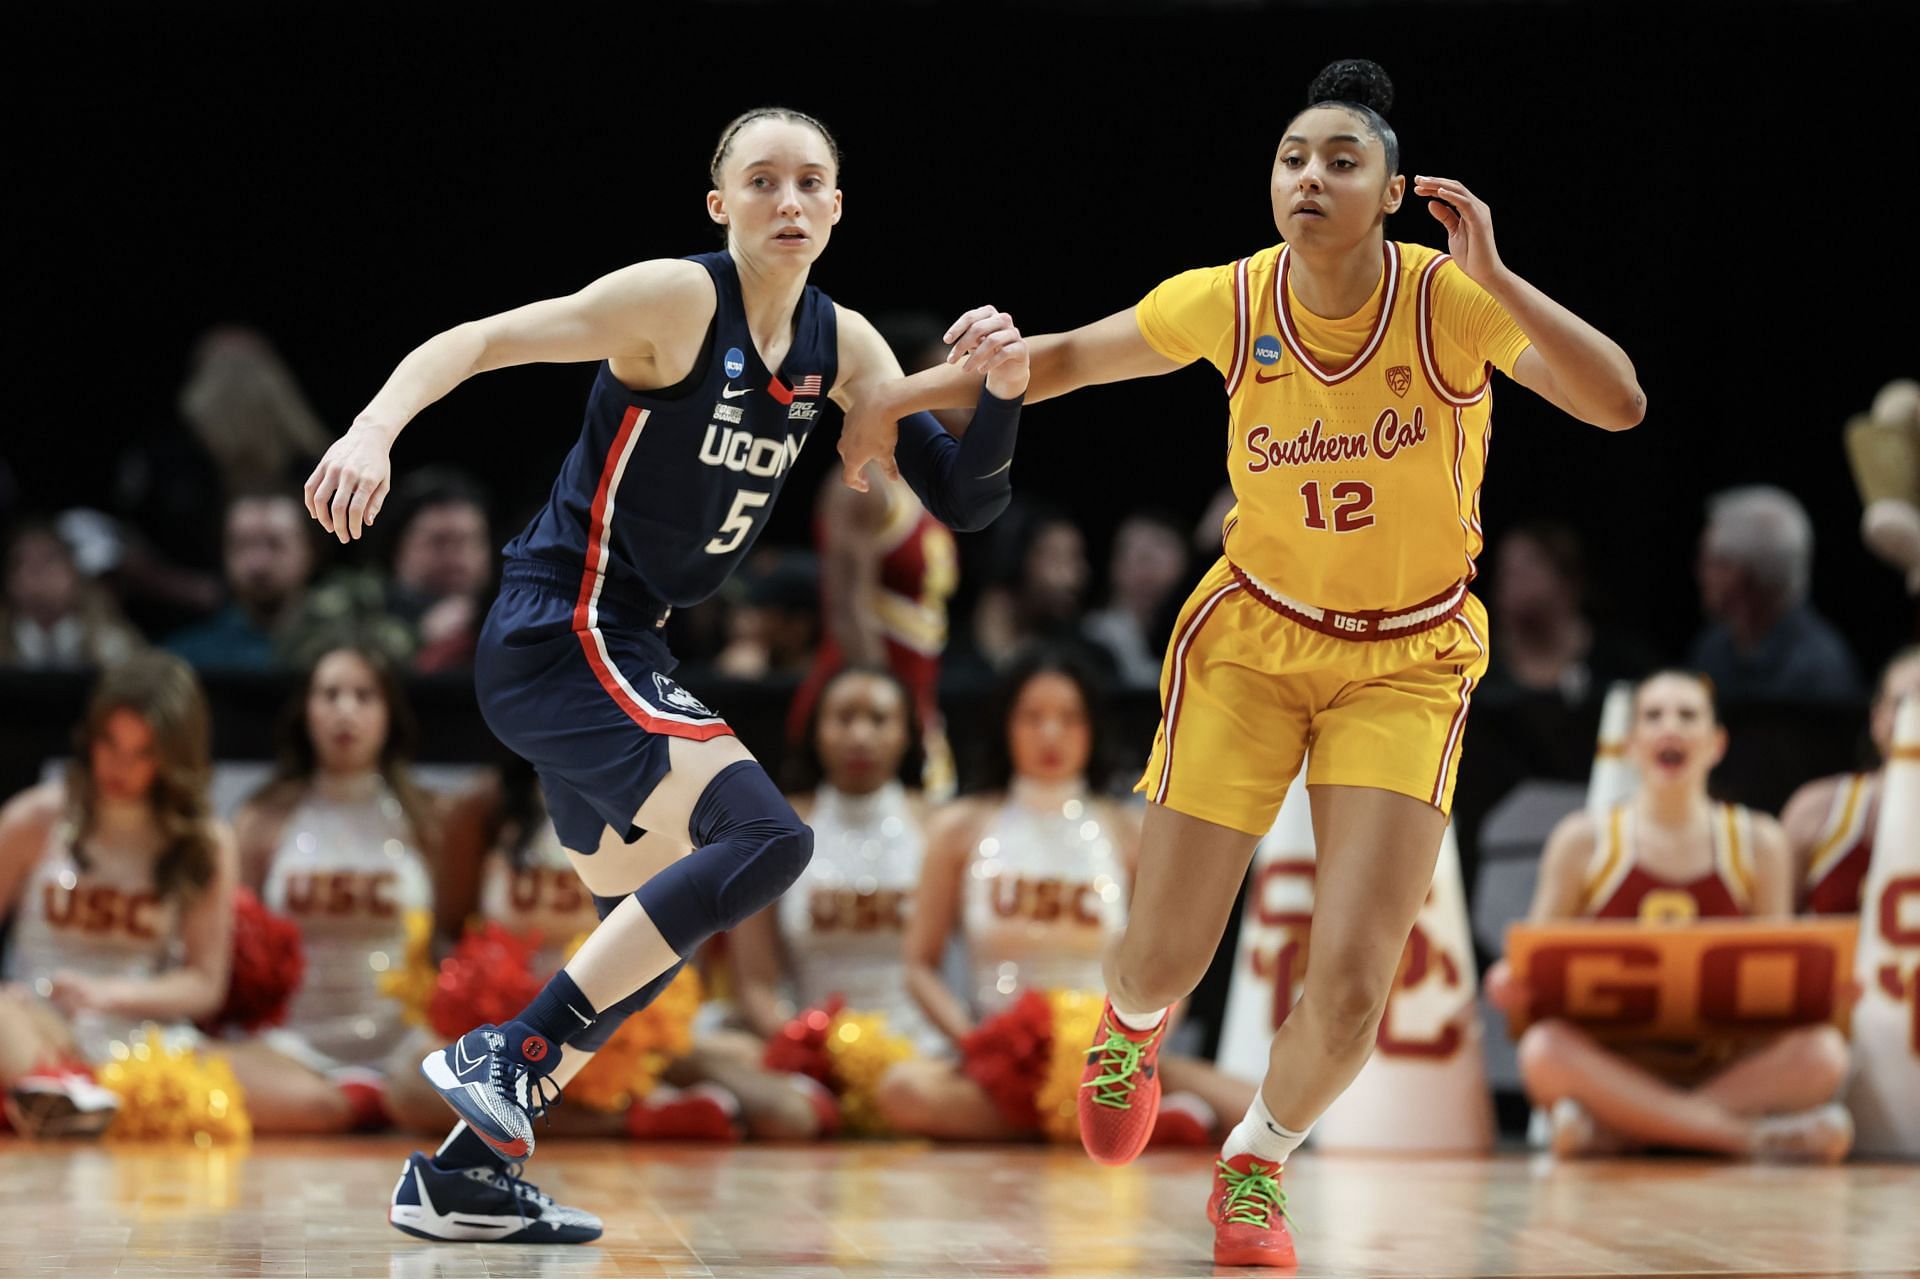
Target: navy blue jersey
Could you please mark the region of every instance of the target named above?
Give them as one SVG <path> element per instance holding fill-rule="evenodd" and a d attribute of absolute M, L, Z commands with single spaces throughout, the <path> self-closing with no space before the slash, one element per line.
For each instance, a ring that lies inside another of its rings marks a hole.
<path fill-rule="evenodd" d="M 803 445 L 817 429 L 838 429 L 841 411 L 827 397 L 837 374 L 837 326 L 833 304 L 823 292 L 809 285 L 799 303 L 791 346 L 780 371 L 767 370 L 750 336 L 736 266 L 727 251 L 691 257 L 710 272 L 716 291 L 716 312 L 700 359 L 681 384 L 656 391 L 632 392 L 602 363 L 590 393 L 581 436 L 565 461 L 545 507 L 504 550 L 509 560 L 528 559 L 564 566 L 579 574 L 581 608 L 590 607 L 604 586 L 638 588 L 669 607 L 684 607 L 707 599 L 722 585 L 756 541 Z"/>

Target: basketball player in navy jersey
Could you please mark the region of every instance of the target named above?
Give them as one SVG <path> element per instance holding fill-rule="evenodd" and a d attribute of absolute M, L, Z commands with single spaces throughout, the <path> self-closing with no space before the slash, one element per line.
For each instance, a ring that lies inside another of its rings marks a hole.
<path fill-rule="evenodd" d="M 389 1219 L 407 1233 L 438 1239 L 573 1243 L 598 1237 L 602 1224 L 589 1214 L 556 1205 L 517 1176 L 534 1143 L 532 1120 L 624 1019 L 663 988 L 702 941 L 770 905 L 800 874 L 811 854 L 812 834 L 723 720 L 670 678 L 675 662 L 659 635 L 669 611 L 712 596 L 754 544 L 799 451 L 812 434 L 837 427 L 901 369 L 872 324 L 807 284 L 842 210 L 838 149 L 824 125 L 794 110 L 768 107 L 730 123 L 714 154 L 707 211 L 727 233 L 726 251 L 627 266 L 577 292 L 448 329 L 409 354 L 307 481 L 309 512 L 344 543 L 376 518 L 390 487 L 389 448 L 409 419 L 477 372 L 533 362 L 600 361 L 581 432 L 542 511 L 506 548 L 501 591 L 482 632 L 474 673 L 482 712 L 501 742 L 537 766 L 557 834 L 603 915 L 599 928 L 517 1019 L 473 1030 L 420 1067 L 461 1118 L 436 1156 L 412 1155 L 394 1193 Z M 1005 508 L 1028 354 L 1016 329 L 973 365 L 985 375 L 974 420 L 959 441 L 924 413 L 902 422 L 893 466 L 940 521 L 960 530 L 982 528 Z"/>

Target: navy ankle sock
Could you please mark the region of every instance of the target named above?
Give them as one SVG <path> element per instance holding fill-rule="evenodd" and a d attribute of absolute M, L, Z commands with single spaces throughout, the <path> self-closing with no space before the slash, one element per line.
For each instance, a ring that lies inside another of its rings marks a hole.
<path fill-rule="evenodd" d="M 568 1043 L 593 1026 L 599 1015 L 565 970 L 558 970 L 534 999 L 514 1020 L 557 1046 Z"/>

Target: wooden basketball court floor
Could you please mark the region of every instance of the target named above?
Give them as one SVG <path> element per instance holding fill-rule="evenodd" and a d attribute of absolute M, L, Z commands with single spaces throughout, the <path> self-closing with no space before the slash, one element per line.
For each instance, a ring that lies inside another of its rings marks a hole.
<path fill-rule="evenodd" d="M 1214 1270 L 1202 1209 L 1211 1165 L 1204 1154 L 1154 1154 L 1121 1171 L 1095 1167 L 1076 1151 L 1023 1148 L 932 1149 L 918 1144 L 708 1148 L 548 1142 L 535 1164 L 542 1187 L 607 1219 L 606 1237 L 581 1248 L 426 1244 L 393 1231 L 384 1208 L 408 1144 L 383 1138 L 341 1141 L 261 1141 L 231 1152 L 0 1141 L 0 1276 L 361 1276 L 400 1279 L 637 1276 L 779 1279 L 1061 1276 L 1177 1276 L 1262 1273 Z M 1298 1276 L 1913 1275 L 1920 1273 L 1920 1166 L 1877 1164 L 1813 1170 L 1660 1159 L 1559 1165 L 1523 1154 L 1466 1161 L 1301 1155 L 1287 1176 L 1303 1261 Z"/>

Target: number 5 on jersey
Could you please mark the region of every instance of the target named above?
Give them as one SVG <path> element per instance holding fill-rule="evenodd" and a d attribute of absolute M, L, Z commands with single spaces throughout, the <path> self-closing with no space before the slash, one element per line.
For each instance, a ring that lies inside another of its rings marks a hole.
<path fill-rule="evenodd" d="M 767 505 L 772 497 L 769 493 L 741 490 L 735 494 L 731 510 L 716 536 L 704 548 L 708 554 L 726 554 L 738 548 L 753 528 L 753 518 L 747 513 Z"/>

